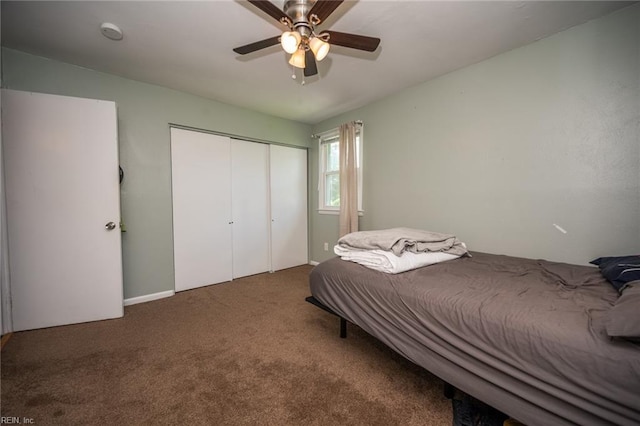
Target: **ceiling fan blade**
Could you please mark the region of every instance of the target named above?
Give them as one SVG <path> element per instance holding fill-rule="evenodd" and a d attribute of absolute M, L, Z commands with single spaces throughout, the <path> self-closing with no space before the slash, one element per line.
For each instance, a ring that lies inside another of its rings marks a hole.
<path fill-rule="evenodd" d="M 239 47 L 233 49 L 233 51 L 239 54 L 243 55 L 275 45 L 279 44 L 280 35 L 270 38 L 259 41 Z"/>
<path fill-rule="evenodd" d="M 307 77 L 315 75 L 318 73 L 317 68 L 316 61 L 313 53 L 310 49 L 305 52 L 305 61 L 304 76 Z"/>
<path fill-rule="evenodd" d="M 344 0 L 340 0 L 336 1 L 332 0 L 318 0 L 314 5 L 310 11 L 308 15 L 309 19 L 312 20 L 310 16 L 314 15 L 318 18 L 314 25 L 318 25 L 328 17 L 336 8 L 342 4 Z"/>
<path fill-rule="evenodd" d="M 288 21 L 291 19 L 288 16 L 284 14 L 284 12 L 268 0 L 247 0 L 252 4 L 275 19 L 280 22 L 283 18 Z"/>
<path fill-rule="evenodd" d="M 376 50 L 380 43 L 380 39 L 372 37 L 334 31 L 322 31 L 329 34 L 329 44 L 333 45 L 337 45 L 350 48 L 372 52 Z"/>

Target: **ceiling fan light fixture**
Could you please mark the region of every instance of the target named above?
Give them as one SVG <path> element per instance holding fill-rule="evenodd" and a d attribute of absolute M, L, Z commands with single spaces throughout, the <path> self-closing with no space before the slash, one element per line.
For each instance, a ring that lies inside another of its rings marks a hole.
<path fill-rule="evenodd" d="M 322 61 L 326 57 L 328 53 L 331 45 L 318 37 L 312 37 L 309 42 L 309 46 L 314 54 L 317 61 Z"/>
<path fill-rule="evenodd" d="M 288 53 L 293 54 L 297 51 L 301 40 L 301 37 L 299 33 L 295 31 L 284 31 L 281 37 L 281 45 L 284 51 Z"/>
<path fill-rule="evenodd" d="M 303 49 L 298 49 L 291 57 L 289 61 L 289 64 L 297 68 L 299 68 L 304 69 L 306 65 L 305 60 L 305 50 Z"/>
<path fill-rule="evenodd" d="M 380 44 L 380 39 L 356 34 L 328 30 L 316 34 L 316 26 L 326 23 L 327 19 L 345 0 L 278 0 L 285 3 L 282 9 L 271 0 L 248 0 L 248 2 L 277 21 L 279 25 L 284 25 L 283 31 L 279 35 L 232 49 L 237 54 L 244 55 L 279 44 L 283 50 L 291 55 L 288 61 L 293 68 L 294 77 L 296 67 L 304 70 L 303 75 L 307 77 L 318 75 L 317 62 L 322 60 L 327 56 L 332 45 L 370 52 L 374 52 Z"/>

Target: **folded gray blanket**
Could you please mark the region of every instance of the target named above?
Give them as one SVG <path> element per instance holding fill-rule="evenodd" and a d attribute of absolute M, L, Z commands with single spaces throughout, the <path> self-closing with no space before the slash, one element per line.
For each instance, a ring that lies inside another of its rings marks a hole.
<path fill-rule="evenodd" d="M 442 252 L 456 255 L 463 256 L 468 254 L 466 247 L 453 235 L 415 229 L 401 227 L 381 230 L 353 232 L 342 237 L 338 240 L 338 245 L 344 248 L 359 250 L 373 250 L 378 249 L 392 252 L 399 257 L 405 250 L 413 253 L 428 252 Z"/>

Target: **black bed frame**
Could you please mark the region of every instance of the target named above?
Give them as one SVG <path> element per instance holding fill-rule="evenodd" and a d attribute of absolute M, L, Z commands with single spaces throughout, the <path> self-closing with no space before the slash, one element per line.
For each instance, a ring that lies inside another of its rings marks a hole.
<path fill-rule="evenodd" d="M 337 316 L 340 320 L 340 338 L 347 338 L 347 320 L 322 303 L 312 296 L 309 296 L 304 299 L 308 302 L 316 306 L 333 315 Z M 452 385 L 444 381 L 444 396 L 448 399 L 453 399 L 456 392 L 456 388 Z"/>
<path fill-rule="evenodd" d="M 340 338 L 347 338 L 347 320 L 320 302 L 313 296 L 309 296 L 304 299 L 308 302 L 320 308 L 333 315 L 337 316 L 340 320 Z"/>

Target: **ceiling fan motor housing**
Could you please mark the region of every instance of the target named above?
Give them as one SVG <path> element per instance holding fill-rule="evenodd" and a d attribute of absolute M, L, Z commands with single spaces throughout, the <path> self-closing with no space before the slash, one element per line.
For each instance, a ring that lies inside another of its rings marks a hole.
<path fill-rule="evenodd" d="M 304 37 L 310 38 L 313 29 L 308 19 L 308 15 L 311 9 L 316 2 L 316 0 L 286 0 L 282 11 L 290 18 L 293 23 L 293 27 Z"/>

